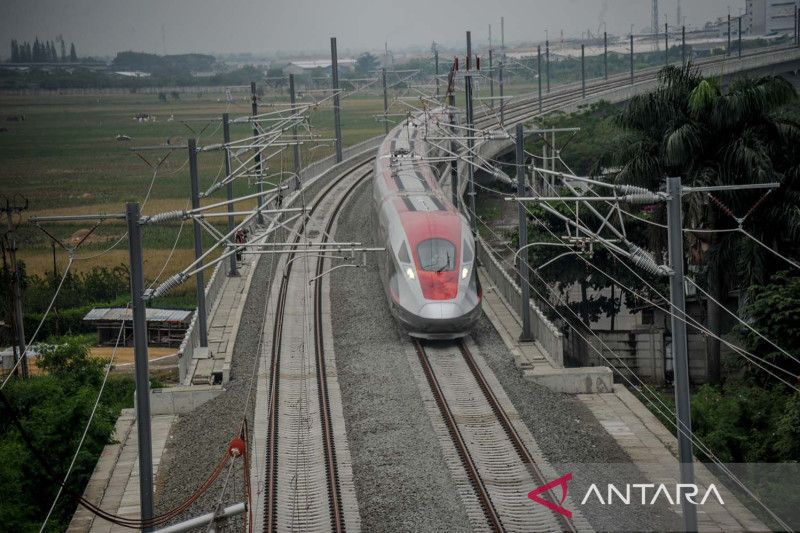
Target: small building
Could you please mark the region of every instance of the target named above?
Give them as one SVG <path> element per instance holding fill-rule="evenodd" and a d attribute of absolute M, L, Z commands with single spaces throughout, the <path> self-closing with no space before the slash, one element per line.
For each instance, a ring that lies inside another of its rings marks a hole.
<path fill-rule="evenodd" d="M 146 308 L 146 318 L 148 345 L 152 346 L 173 347 L 179 347 L 190 324 L 194 311 L 169 309 Z M 97 326 L 99 345 L 115 345 L 124 321 L 124 330 L 123 337 L 120 341 L 120 346 L 131 346 L 133 341 L 132 309 L 121 308 L 93 308 L 82 320 L 93 323 Z"/>

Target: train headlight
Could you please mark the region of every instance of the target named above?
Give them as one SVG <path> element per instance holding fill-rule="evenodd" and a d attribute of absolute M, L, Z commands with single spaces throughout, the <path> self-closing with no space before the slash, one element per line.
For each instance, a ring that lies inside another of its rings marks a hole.
<path fill-rule="evenodd" d="M 470 269 L 468 266 L 464 266 L 462 269 L 461 274 L 461 278 L 462 280 L 467 278 L 468 277 L 470 273 Z"/>
<path fill-rule="evenodd" d="M 405 273 L 407 277 L 411 280 L 415 280 L 416 276 L 415 272 L 412 266 L 407 266 L 405 269 Z"/>

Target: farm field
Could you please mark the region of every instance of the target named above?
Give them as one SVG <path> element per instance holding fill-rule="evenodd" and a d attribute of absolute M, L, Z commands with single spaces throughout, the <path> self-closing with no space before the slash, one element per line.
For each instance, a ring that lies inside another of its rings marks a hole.
<path fill-rule="evenodd" d="M 222 142 L 221 122 L 214 119 L 227 111 L 232 118 L 250 114 L 249 95 L 234 93 L 233 101 L 227 103 L 224 88 L 200 95 L 186 94 L 160 101 L 157 94 L 71 95 L 0 95 L 0 115 L 7 131 L 0 132 L 0 192 L 6 196 L 23 195 L 30 203 L 23 219 L 38 215 L 121 212 L 124 202 L 137 200 L 144 203 L 143 213 L 150 214 L 186 207 L 189 195 L 188 161 L 185 149 L 139 151 L 146 162 L 129 149 L 134 146 L 185 145 L 187 138 L 197 137 L 199 146 Z M 144 228 L 145 276 L 149 282 L 160 273 L 162 278 L 178 271 L 193 258 L 191 224 L 175 223 Z M 77 252 L 72 269 L 77 272 L 89 270 L 95 266 L 114 266 L 127 262 L 127 243 L 122 221 L 107 221 L 95 229 Z M 342 122 L 345 147 L 380 133 L 384 126 L 373 117 L 382 110 L 382 98 L 374 95 L 358 96 L 342 99 Z M 34 225 L 25 223 L 18 230 L 19 256 L 26 264 L 28 273 L 40 275 L 53 272 L 51 240 Z M 199 154 L 201 191 L 211 185 L 223 172 L 221 151 Z M 46 226 L 54 235 L 74 245 L 94 227 L 94 223 L 64 223 Z M 325 103 L 311 113 L 311 130 L 325 140 L 333 137 L 333 111 Z M 303 165 L 333 153 L 333 143 L 323 142 L 314 147 L 301 146 Z M 270 110 L 272 105 L 288 102 L 288 93 L 264 95 L 260 110 Z M 286 149 L 284 158 L 276 158 L 268 173 L 291 169 L 291 151 Z M 239 179 L 233 188 L 236 196 L 255 191 L 255 185 Z M 232 139 L 248 137 L 248 125 L 231 125 Z M 68 260 L 66 252 L 57 247 L 58 269 L 63 269 Z M 193 293 L 192 282 L 176 290 L 177 295 Z M 141 123 L 133 118 L 141 112 L 156 118 Z M 224 199 L 224 189 L 203 202 L 210 203 Z M 5 121 L 5 117 L 24 114 L 24 122 Z M 237 211 L 255 204 L 253 200 L 237 205 Z M 118 134 L 131 136 L 127 143 L 116 140 Z M 184 119 L 206 118 L 210 121 L 180 122 Z M 156 172 L 151 165 L 166 157 Z"/>

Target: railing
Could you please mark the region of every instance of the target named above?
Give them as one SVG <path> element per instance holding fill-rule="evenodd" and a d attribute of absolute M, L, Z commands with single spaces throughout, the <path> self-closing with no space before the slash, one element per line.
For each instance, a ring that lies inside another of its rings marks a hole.
<path fill-rule="evenodd" d="M 495 254 L 491 251 L 482 238 L 478 235 L 477 240 L 478 257 L 481 265 L 487 273 L 495 288 L 512 308 L 518 317 L 522 303 L 522 299 L 520 286 L 505 269 Z M 543 313 L 533 301 L 529 299 L 529 304 L 531 312 L 531 328 L 536 342 L 540 344 L 550 358 L 560 366 L 563 366 L 564 356 L 564 336 L 558 329 Z"/>

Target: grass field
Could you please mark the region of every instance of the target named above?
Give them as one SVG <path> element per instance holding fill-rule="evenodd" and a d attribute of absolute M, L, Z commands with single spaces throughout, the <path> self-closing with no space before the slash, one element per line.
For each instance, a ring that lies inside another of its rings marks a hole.
<path fill-rule="evenodd" d="M 152 192 L 142 212 L 150 214 L 186 207 L 189 195 L 189 180 L 186 149 L 140 152 L 152 164 L 169 153 L 157 173 L 130 150 L 131 146 L 182 144 L 190 137 L 197 137 L 199 146 L 222 142 L 222 130 L 215 118 L 227 110 L 232 118 L 249 114 L 249 102 L 242 96 L 228 105 L 222 88 L 217 93 L 186 95 L 162 103 L 157 95 L 131 94 L 110 95 L 0 96 L 0 116 L 7 131 L 0 132 L 0 193 L 9 196 L 20 193 L 31 202 L 24 218 L 37 215 L 120 212 L 125 201 L 143 201 L 152 182 Z M 177 238 L 177 248 L 163 275 L 175 273 L 192 259 L 191 225 L 187 223 L 178 238 L 179 223 L 149 227 L 143 231 L 146 279 L 151 279 L 160 272 Z M 108 221 L 99 226 L 80 248 L 73 267 L 77 272 L 99 265 L 112 266 L 127 262 L 127 242 L 122 221 Z M 342 99 L 343 145 L 348 146 L 380 133 L 384 126 L 373 117 L 382 109 L 382 99 L 373 95 Z M 52 258 L 49 238 L 32 224 L 24 223 L 19 228 L 19 255 L 26 263 L 29 273 L 52 272 Z M 222 152 L 208 152 L 199 155 L 201 189 L 205 189 L 222 173 Z M 322 106 L 311 114 L 311 126 L 321 138 L 333 138 L 333 114 L 331 108 Z M 46 227 L 56 235 L 74 244 L 95 224 L 89 223 L 63 223 Z M 314 147 L 303 146 L 300 153 L 304 164 L 331 154 L 334 147 L 327 143 Z M 287 149 L 283 158 L 276 158 L 267 173 L 291 169 L 291 152 Z M 254 192 L 254 186 L 244 178 L 235 184 L 236 196 Z M 232 139 L 247 137 L 251 133 L 247 125 L 231 125 Z M 262 102 L 262 109 L 267 110 L 271 104 L 288 100 L 288 95 L 267 95 Z M 138 112 L 156 116 L 156 122 L 138 122 L 133 118 Z M 181 123 L 180 119 L 210 117 L 209 122 Z M 66 265 L 66 253 L 58 249 L 59 269 Z M 177 290 L 177 294 L 190 294 L 194 287 L 190 283 Z M 224 200 L 224 189 L 203 203 Z M 7 122 L 5 116 L 24 115 L 23 122 Z M 116 141 L 117 134 L 130 135 L 131 142 Z M 239 211 L 256 203 L 251 200 L 236 207 Z M 118 245 L 108 253 L 102 253 L 117 241 Z"/>
<path fill-rule="evenodd" d="M 153 183 L 144 211 L 145 215 L 186 207 L 189 195 L 189 179 L 186 149 L 138 152 L 152 164 L 167 156 L 156 173 L 130 147 L 185 143 L 187 138 L 196 137 L 200 146 L 223 141 L 218 117 L 227 110 L 233 118 L 250 114 L 249 98 L 239 93 L 231 104 L 226 101 L 224 89 L 199 95 L 185 94 L 161 102 L 156 94 L 75 95 L 21 96 L 0 95 L 0 116 L 7 131 L 0 132 L 0 192 L 8 197 L 19 193 L 31 201 L 24 218 L 37 215 L 121 212 L 124 201 L 143 201 Z M 192 259 L 191 225 L 186 223 L 178 236 L 179 223 L 146 227 L 143 233 L 146 280 L 151 280 L 164 268 L 162 278 L 178 271 Z M 73 268 L 78 271 L 127 263 L 127 243 L 122 221 L 106 221 L 94 231 L 77 253 Z M 383 111 L 381 95 L 358 95 L 342 98 L 341 111 L 344 147 L 382 133 L 384 125 L 374 117 Z M 29 273 L 40 274 L 53 271 L 50 239 L 31 223 L 19 227 L 19 255 L 26 263 Z M 210 185 L 222 172 L 222 152 L 207 152 L 199 155 L 201 191 Z M 322 105 L 310 114 L 312 130 L 322 138 L 333 138 L 333 112 L 330 105 Z M 65 223 L 46 226 L 57 236 L 74 244 L 93 227 L 93 223 Z M 334 149 L 331 143 L 301 146 L 302 164 L 331 155 Z M 263 97 L 260 110 L 267 111 L 275 104 L 288 102 L 288 94 L 275 92 Z M 292 169 L 291 153 L 288 148 L 282 157 L 274 159 L 268 173 Z M 235 185 L 235 196 L 254 192 L 254 185 L 241 178 Z M 535 85 L 509 84 L 506 95 L 536 91 Z M 248 125 L 231 125 L 232 139 L 248 137 L 250 132 Z M 394 100 L 390 113 L 403 113 L 414 109 Z M 177 289 L 174 294 L 190 296 L 194 290 L 191 282 Z M 157 117 L 155 121 L 139 122 L 133 119 L 138 112 Z M 66 264 L 66 252 L 57 248 L 59 270 Z M 478 84 L 477 96 L 488 96 L 488 82 Z M 25 121 L 11 122 L 3 120 L 9 115 L 24 115 Z M 225 199 L 221 189 L 214 198 L 203 201 L 208 203 Z M 115 140 L 118 133 L 132 137 L 128 143 Z M 181 119 L 208 118 L 208 121 L 181 123 Z M 178 245 L 165 269 L 164 265 L 176 240 Z M 239 211 L 256 204 L 251 200 L 236 207 Z M 458 95 L 457 104 L 462 104 L 463 95 Z M 206 246 L 213 241 L 205 236 Z"/>

